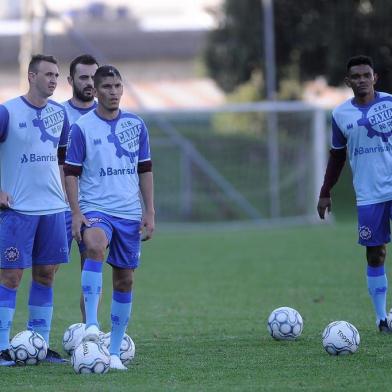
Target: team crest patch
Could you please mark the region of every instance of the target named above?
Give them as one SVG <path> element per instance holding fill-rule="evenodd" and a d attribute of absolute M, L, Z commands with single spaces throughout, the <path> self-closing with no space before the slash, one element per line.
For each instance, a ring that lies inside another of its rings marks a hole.
<path fill-rule="evenodd" d="M 364 126 L 367 130 L 367 136 L 370 138 L 377 136 L 381 138 L 383 142 L 388 142 L 389 137 L 392 135 L 392 97 L 383 97 L 374 104 L 369 107 L 364 108 L 360 109 L 362 113 L 362 118 L 357 122 L 359 126 Z"/>
<path fill-rule="evenodd" d="M 119 120 L 115 125 L 111 127 L 111 134 L 107 138 L 109 142 L 114 144 L 116 148 L 116 156 L 120 158 L 123 156 L 129 157 L 131 162 L 134 163 L 135 159 L 138 155 L 139 147 L 139 137 L 142 130 L 142 122 L 138 118 L 128 117 L 124 117 Z"/>
<path fill-rule="evenodd" d="M 5 259 L 9 262 L 16 262 L 19 258 L 20 254 L 18 249 L 14 247 L 10 247 L 6 249 L 4 253 L 5 255 Z"/>
<path fill-rule="evenodd" d="M 368 240 L 372 237 L 372 233 L 369 227 L 365 226 L 361 226 L 360 228 L 359 226 L 359 234 L 360 238 L 364 240 Z"/>
<path fill-rule="evenodd" d="M 54 147 L 56 148 L 58 144 L 62 130 L 65 117 L 64 109 L 59 106 L 55 106 L 47 105 L 38 115 L 37 113 L 37 118 L 33 120 L 33 125 L 39 128 L 41 132 L 41 141 L 44 142 L 48 141 L 52 142 Z"/>

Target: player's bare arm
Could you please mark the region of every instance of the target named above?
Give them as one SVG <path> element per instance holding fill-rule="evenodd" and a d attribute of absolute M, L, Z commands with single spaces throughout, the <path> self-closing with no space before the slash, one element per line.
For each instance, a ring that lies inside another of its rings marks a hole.
<path fill-rule="evenodd" d="M 65 186 L 68 199 L 72 213 L 72 235 L 79 244 L 82 241 L 81 230 L 82 225 L 90 226 L 89 222 L 81 212 L 79 207 L 78 198 L 78 179 L 76 176 L 68 175 L 65 178 Z"/>
<path fill-rule="evenodd" d="M 331 213 L 332 203 L 330 193 L 331 189 L 337 182 L 340 176 L 342 170 L 344 166 L 346 158 L 346 148 L 342 149 L 331 149 L 329 159 L 324 178 L 324 181 L 320 191 L 320 195 L 319 200 L 317 206 L 317 211 L 320 219 L 325 219 L 325 212 Z"/>
<path fill-rule="evenodd" d="M 68 200 L 65 187 L 65 178 L 63 165 L 59 165 L 59 167 L 61 183 L 63 190 L 65 198 L 65 201 L 68 202 Z"/>
<path fill-rule="evenodd" d="M 151 239 L 153 232 L 155 228 L 155 215 L 153 191 L 153 176 L 152 172 L 145 172 L 139 174 L 139 184 L 145 208 L 142 218 L 141 225 L 141 230 L 143 231 L 142 240 L 145 241 Z"/>

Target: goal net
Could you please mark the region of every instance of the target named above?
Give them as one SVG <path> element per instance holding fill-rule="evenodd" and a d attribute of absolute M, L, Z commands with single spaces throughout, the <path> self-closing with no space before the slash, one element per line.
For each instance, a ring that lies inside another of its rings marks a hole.
<path fill-rule="evenodd" d="M 217 222 L 222 223 L 251 221 L 264 224 L 279 223 L 285 224 L 315 221 L 317 199 L 325 168 L 326 154 L 326 118 L 324 110 L 299 102 L 261 102 L 255 103 L 228 105 L 217 109 L 144 112 L 140 113 L 149 128 L 154 168 L 157 219 L 161 222 Z"/>

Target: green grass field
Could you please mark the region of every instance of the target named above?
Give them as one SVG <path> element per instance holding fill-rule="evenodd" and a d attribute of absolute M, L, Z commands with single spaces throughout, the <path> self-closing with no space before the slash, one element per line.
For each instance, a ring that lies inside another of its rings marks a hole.
<path fill-rule="evenodd" d="M 355 222 L 347 222 L 335 226 L 327 225 L 286 229 L 226 231 L 157 231 L 155 238 L 144 245 L 142 265 L 137 272 L 132 321 L 127 331 L 136 343 L 136 356 L 128 372 L 111 372 L 105 375 L 82 376 L 74 374 L 70 365 L 42 364 L 36 367 L 0 368 L 1 391 L 260 391 L 362 391 L 389 390 L 392 380 L 390 368 L 392 361 L 392 337 L 380 336 L 376 331 L 374 318 L 366 287 L 364 253 L 362 248 L 356 244 Z M 69 324 L 80 321 L 79 308 L 80 277 L 78 260 L 75 256 L 71 264 L 61 268 L 56 280 L 55 297 L 55 308 L 51 346 L 61 351 L 62 333 Z M 331 357 L 322 349 L 321 332 L 329 322 L 338 319 L 350 320 L 358 329 L 361 336 L 361 343 L 358 353 L 348 357 Z M 266 327 L 266 320 L 270 312 L 279 305 L 295 307 L 304 317 L 304 331 L 299 340 L 294 342 L 277 342 L 269 336 Z M 19 293 L 13 333 L 24 329 L 26 314 L 26 301 L 28 282 L 25 278 Z M 101 328 L 105 331 L 109 331 L 110 281 L 110 268 L 106 265 L 104 297 L 100 310 Z"/>

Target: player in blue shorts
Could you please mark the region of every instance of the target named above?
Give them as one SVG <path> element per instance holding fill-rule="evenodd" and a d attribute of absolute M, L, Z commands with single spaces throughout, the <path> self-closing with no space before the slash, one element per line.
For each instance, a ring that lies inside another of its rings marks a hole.
<path fill-rule="evenodd" d="M 51 56 L 37 55 L 32 57 L 28 70 L 29 91 L 25 95 L 9 100 L 0 106 L 0 176 L 1 180 L 0 205 L 0 364 L 9 364 L 9 339 L 15 308 L 16 294 L 25 268 L 32 268 L 32 280 L 29 295 L 29 304 L 28 328 L 40 333 L 49 345 L 49 338 L 53 309 L 53 281 L 56 268 L 59 264 L 68 262 L 68 254 L 64 213 L 66 206 L 58 165 L 64 158 L 69 125 L 64 107 L 49 99 L 56 87 L 59 71 L 56 59 Z M 61 356 L 49 348 L 47 360 L 53 362 L 62 362 Z"/>
<path fill-rule="evenodd" d="M 86 249 L 86 258 L 83 268 L 81 280 L 85 303 L 86 321 L 85 340 L 98 340 L 99 326 L 97 318 L 97 308 L 102 286 L 102 271 L 106 248 L 110 246 L 107 262 L 112 266 L 113 289 L 111 311 L 111 339 L 110 350 L 111 358 L 110 367 L 114 369 L 127 370 L 119 358 L 119 352 L 122 339 L 127 327 L 131 312 L 134 271 L 139 263 L 141 230 L 144 230 L 144 239 L 151 238 L 154 228 L 153 178 L 147 127 L 142 120 L 134 114 L 118 109 L 123 91 L 123 85 L 119 71 L 111 65 L 98 67 L 94 77 L 95 94 L 98 100 L 98 107 L 79 119 L 71 128 L 66 160 L 64 168 L 67 194 L 72 211 L 72 231 L 74 237 L 79 243 L 82 239 Z M 140 191 L 144 205 L 143 212 L 139 195 Z"/>
<path fill-rule="evenodd" d="M 386 300 L 388 284 L 384 266 L 386 254 L 386 243 L 390 242 L 390 220 L 392 216 L 392 147 L 390 143 L 392 134 L 392 95 L 376 91 L 374 87 L 377 81 L 377 75 L 374 71 L 372 59 L 366 56 L 357 56 L 350 59 L 347 64 L 346 84 L 352 89 L 354 96 L 336 108 L 332 115 L 332 144 L 329 158 L 317 208 L 320 218 L 324 219 L 326 211 L 331 212 L 331 202 L 330 191 L 337 181 L 345 162 L 347 153 L 352 171 L 357 204 L 359 244 L 366 247 L 368 291 L 372 300 L 376 316 L 376 321 L 379 331 L 390 334 L 392 330 L 387 321 Z"/>
<path fill-rule="evenodd" d="M 97 104 L 94 98 L 93 87 L 93 77 L 98 67 L 98 62 L 94 57 L 88 54 L 84 54 L 74 58 L 70 64 L 70 73 L 68 77 L 68 82 L 72 88 L 72 98 L 62 103 L 66 110 L 70 125 L 74 123 L 83 115 L 96 108 Z M 72 239 L 72 215 L 69 208 L 65 213 L 66 224 L 67 228 L 68 248 L 69 252 L 71 251 Z M 79 249 L 81 260 L 81 266 L 83 267 L 85 257 L 85 253 L 82 244 L 79 244 Z M 80 307 L 82 315 L 82 321 L 85 322 L 84 302 L 83 295 L 81 295 L 80 302 Z"/>

